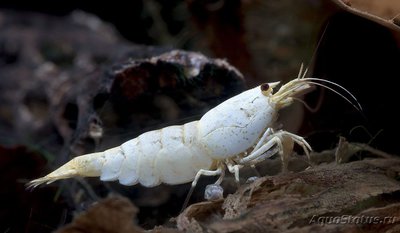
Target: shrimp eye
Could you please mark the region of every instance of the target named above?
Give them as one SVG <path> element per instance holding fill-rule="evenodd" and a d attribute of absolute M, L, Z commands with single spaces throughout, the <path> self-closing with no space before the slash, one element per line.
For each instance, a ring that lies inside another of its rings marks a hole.
<path fill-rule="evenodd" d="M 268 95 L 270 91 L 270 87 L 268 83 L 263 83 L 265 84 L 262 84 L 260 88 L 261 88 L 261 90 L 264 95 Z"/>

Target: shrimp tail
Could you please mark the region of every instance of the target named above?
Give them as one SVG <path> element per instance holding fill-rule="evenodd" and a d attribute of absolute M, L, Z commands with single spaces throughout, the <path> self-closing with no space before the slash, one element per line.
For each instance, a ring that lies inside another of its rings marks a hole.
<path fill-rule="evenodd" d="M 80 156 L 74 158 L 65 164 L 49 174 L 45 176 L 31 181 L 26 184 L 27 189 L 31 189 L 35 188 L 40 185 L 45 184 L 49 184 L 57 180 L 71 178 L 79 176 L 86 177 L 95 177 L 100 176 L 103 165 L 102 158 L 104 158 L 104 152 L 99 152 L 97 153 L 93 153 Z"/>

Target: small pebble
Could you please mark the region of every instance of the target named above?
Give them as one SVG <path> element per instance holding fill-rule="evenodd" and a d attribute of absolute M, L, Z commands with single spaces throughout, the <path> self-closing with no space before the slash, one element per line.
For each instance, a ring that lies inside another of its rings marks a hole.
<path fill-rule="evenodd" d="M 223 189 L 220 185 L 216 184 L 209 184 L 211 185 L 207 185 L 205 189 L 204 198 L 207 200 L 212 201 L 220 199 L 224 198 L 223 197 Z"/>

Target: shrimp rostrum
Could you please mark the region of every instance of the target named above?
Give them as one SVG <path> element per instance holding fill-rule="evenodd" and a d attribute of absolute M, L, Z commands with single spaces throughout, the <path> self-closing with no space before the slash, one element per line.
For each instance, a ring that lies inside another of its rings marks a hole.
<path fill-rule="evenodd" d="M 337 84 L 327 80 L 312 78 L 305 78 L 300 70 L 299 76 L 278 88 L 279 82 L 265 83 L 237 95 L 223 102 L 210 110 L 197 121 L 193 121 L 185 124 L 166 127 L 161 129 L 147 132 L 116 147 L 100 152 L 82 155 L 74 158 L 59 168 L 44 177 L 33 180 L 28 183 L 28 187 L 35 187 L 44 183 L 48 184 L 57 180 L 80 176 L 85 177 L 99 177 L 103 181 L 113 181 L 117 180 L 124 185 L 134 185 L 139 183 L 147 187 L 151 187 L 164 183 L 173 185 L 191 182 L 194 188 L 200 176 L 219 176 L 217 184 L 222 182 L 226 169 L 235 175 L 235 179 L 239 182 L 239 170 L 244 166 L 252 166 L 278 153 L 285 165 L 288 156 L 292 154 L 295 143 L 301 146 L 305 154 L 310 155 L 311 147 L 304 138 L 286 131 L 274 129 L 279 110 L 292 104 L 298 96 L 310 91 L 316 86 L 323 86 L 337 93 L 350 102 L 348 98 L 332 88 L 338 87 L 355 99 L 347 90 Z"/>

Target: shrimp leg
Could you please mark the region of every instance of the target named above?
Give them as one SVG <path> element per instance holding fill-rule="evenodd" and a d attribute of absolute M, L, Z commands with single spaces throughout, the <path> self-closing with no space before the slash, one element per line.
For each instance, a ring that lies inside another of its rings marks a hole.
<path fill-rule="evenodd" d="M 250 153 L 251 154 L 253 153 L 261 147 L 265 141 L 266 141 L 267 137 L 272 136 L 270 135 L 274 133 L 274 132 L 272 128 L 268 128 L 264 133 L 254 148 Z"/>
<path fill-rule="evenodd" d="M 271 135 L 271 136 L 268 141 L 256 150 L 252 152 L 247 156 L 243 158 L 238 161 L 239 164 L 247 164 L 254 160 L 258 160 L 259 158 L 263 156 L 263 154 L 272 148 L 277 145 L 280 148 L 282 148 L 282 141 L 280 137 L 276 135 Z M 269 156 L 262 159 L 265 159 L 271 157 L 273 154 L 269 155 L 267 155 Z M 282 149 L 278 150 L 281 151 L 282 151 Z"/>
<path fill-rule="evenodd" d="M 303 149 L 308 157 L 309 159 L 309 151 L 311 151 L 311 147 L 305 140 L 305 139 L 299 136 L 285 131 L 281 131 L 274 133 L 268 137 L 263 137 L 267 134 L 268 130 L 264 134 L 260 141 L 268 141 L 245 157 L 238 161 L 239 164 L 250 164 L 248 163 L 254 164 L 261 161 L 271 157 L 276 153 L 266 153 L 274 147 L 277 146 L 278 148 L 278 153 L 279 153 L 283 163 L 283 170 L 285 171 L 287 167 L 287 160 L 288 156 L 292 153 L 293 149 L 294 142 L 300 145 Z M 257 145 L 261 143 L 259 142 Z"/>
<path fill-rule="evenodd" d="M 227 166 L 230 173 L 234 174 L 236 182 L 238 183 L 240 182 L 239 177 L 239 170 L 244 166 L 239 164 L 233 165 L 232 163 L 228 162 L 227 161 Z"/>

